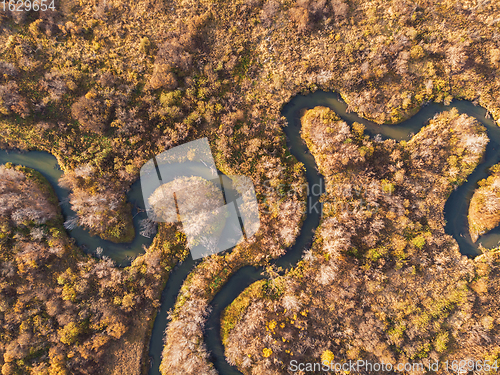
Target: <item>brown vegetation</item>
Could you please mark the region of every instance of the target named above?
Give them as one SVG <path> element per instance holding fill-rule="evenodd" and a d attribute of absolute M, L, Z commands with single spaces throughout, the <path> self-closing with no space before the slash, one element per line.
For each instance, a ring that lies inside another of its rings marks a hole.
<path fill-rule="evenodd" d="M 138 374 L 144 364 L 143 350 L 149 341 L 149 320 L 154 316 L 159 303 L 158 298 L 168 272 L 177 260 L 186 256 L 185 247 L 181 237 L 175 242 L 175 227 L 160 226 L 160 233 L 145 254 L 135 259 L 130 267 L 118 269 L 109 258 L 98 260 L 81 253 L 67 237 L 62 225 L 62 218 L 58 210 L 57 199 L 49 184 L 36 172 L 23 167 L 0 166 L 0 334 L 0 367 L 3 375 L 36 373 L 41 374 L 95 374 L 109 361 L 126 353 L 128 372 Z"/>
<path fill-rule="evenodd" d="M 282 158 L 279 107 L 297 92 L 320 88 L 339 91 L 352 110 L 378 122 L 397 122 L 412 114 L 426 100 L 449 102 L 453 97 L 473 100 L 488 108 L 496 119 L 500 117 L 496 72 L 499 67 L 500 47 L 491 31 L 498 21 L 498 5 L 492 2 L 478 6 L 448 0 L 411 2 L 404 0 L 381 1 L 301 0 L 293 2 L 241 0 L 227 4 L 208 2 L 181 3 L 105 1 L 95 5 L 56 1 L 55 11 L 33 13 L 3 12 L 0 21 L 2 30 L 0 71 L 1 142 L 3 146 L 46 150 L 56 155 L 66 171 L 88 163 L 94 163 L 96 184 L 114 178 L 112 195 L 123 195 L 137 175 L 138 168 L 154 154 L 191 138 L 207 135 L 219 154 L 219 167 L 236 168 L 254 165 L 269 153 Z M 123 220 L 93 229 L 106 238 L 105 231 L 123 232 Z"/>
<path fill-rule="evenodd" d="M 134 238 L 135 232 L 132 223 L 130 204 L 127 204 L 124 196 L 116 191 L 117 182 L 103 174 L 103 179 L 98 181 L 94 177 L 96 172 L 92 165 L 88 164 L 76 168 L 72 171 L 66 171 L 59 181 L 59 185 L 71 190 L 69 200 L 73 211 L 77 213 L 77 219 L 73 224 L 70 219 L 65 225 L 68 229 L 73 229 L 69 226 L 79 225 L 89 230 L 91 234 L 100 234 L 102 238 L 116 242 L 125 242 L 130 241 Z"/>
<path fill-rule="evenodd" d="M 479 187 L 476 190 L 473 195 L 470 202 L 468 217 L 469 223 L 469 231 L 473 242 L 476 242 L 479 236 L 486 233 L 500 224 L 500 166 L 498 164 L 491 168 L 491 174 L 489 177 L 478 182 Z"/>
<path fill-rule="evenodd" d="M 467 358 L 496 360 L 500 354 L 500 348 L 495 338 L 500 331 L 498 320 L 497 283 L 498 261 L 490 258 L 475 262 L 461 255 L 455 241 L 444 233 L 443 206 L 454 185 L 466 178 L 480 161 L 488 140 L 484 128 L 471 118 L 453 111 L 440 114 L 408 142 L 372 141 L 359 129 L 359 124 L 349 126 L 328 109 L 319 107 L 306 112 L 302 118 L 303 135 L 326 179 L 325 213 L 312 249 L 306 252 L 296 268 L 283 276 L 275 276 L 250 288 L 254 290 L 244 304 L 237 300 L 227 309 L 223 323 L 227 359 L 246 374 L 271 374 L 294 373 L 289 367 L 290 361 L 320 362 L 327 352 L 341 363 L 363 359 L 374 362 L 396 363 L 456 360 Z"/>
<path fill-rule="evenodd" d="M 85 130 L 93 131 L 102 135 L 109 125 L 109 115 L 110 109 L 106 108 L 106 104 L 99 100 L 93 99 L 91 95 L 87 95 L 82 97 L 72 105 L 71 109 L 73 117 L 80 123 Z"/>
<path fill-rule="evenodd" d="M 285 124 L 279 113 L 282 105 L 297 93 L 316 89 L 337 90 L 349 105 L 349 109 L 378 122 L 397 122 L 413 114 L 426 101 L 448 102 L 455 98 L 472 100 L 487 108 L 498 122 L 500 118 L 499 80 L 500 47 L 496 33 L 500 14 L 498 2 L 439 0 L 304 1 L 242 0 L 231 2 L 197 1 L 109 1 L 90 3 L 56 2 L 56 12 L 0 12 L 0 146 L 47 150 L 56 155 L 70 182 L 80 221 L 105 238 L 126 238 L 131 228 L 124 196 L 142 164 L 155 154 L 190 139 L 208 135 L 219 169 L 226 173 L 250 175 L 257 186 L 269 179 L 273 187 L 301 180 L 302 169 L 287 156 L 281 127 Z M 212 265 L 222 263 L 222 256 L 202 263 L 191 276 L 181 294 L 175 315 L 190 328 L 168 336 L 166 351 L 179 354 L 187 347 L 197 353 L 201 368 L 208 366 L 202 350 L 203 308 L 232 272 L 243 264 L 258 263 L 281 254 L 298 232 L 300 197 L 281 197 L 277 194 L 260 206 L 272 213 L 263 215 L 262 236 L 248 254 L 239 248 L 226 258 L 228 268 Z M 435 172 L 420 176 L 423 185 L 438 182 L 443 191 L 411 190 L 409 196 L 419 195 L 420 201 L 402 209 L 431 216 L 427 223 L 440 222 L 441 206 L 429 208 L 424 204 L 427 194 L 440 205 L 448 186 L 440 177 L 459 184 L 468 170 L 459 155 L 438 166 L 425 147 L 414 141 L 414 157 L 408 157 L 409 173 L 425 167 Z M 358 139 L 357 149 L 346 144 L 331 152 L 332 166 L 362 167 L 370 157 L 389 156 Z M 377 245 L 376 229 L 387 222 L 369 221 L 360 244 Z M 204 288 L 202 308 L 195 308 L 197 326 L 188 326 L 192 314 L 184 300 L 196 301 L 198 286 Z M 394 190 L 409 177 L 397 168 L 393 183 L 389 177 L 375 193 Z M 97 218 L 84 202 L 97 209 L 100 201 L 117 204 Z M 72 176 L 76 168 L 90 165 L 95 174 L 83 180 Z M 416 236 L 410 250 L 421 245 L 426 237 Z M 428 133 L 442 143 L 453 141 L 438 134 Z M 435 152 L 446 153 L 450 150 L 435 146 Z M 385 174 L 367 177 L 367 184 Z M 319 273 L 328 281 L 327 267 Z M 335 154 L 340 150 L 348 152 L 349 157 Z M 403 245 L 399 236 L 390 241 Z M 481 326 L 474 330 L 482 338 Z M 375 256 L 384 249 L 370 251 Z"/>

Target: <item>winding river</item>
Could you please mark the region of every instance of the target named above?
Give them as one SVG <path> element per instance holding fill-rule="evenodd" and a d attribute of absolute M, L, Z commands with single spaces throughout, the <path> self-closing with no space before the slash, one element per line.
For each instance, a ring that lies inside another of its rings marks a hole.
<path fill-rule="evenodd" d="M 67 232 L 73 238 L 77 245 L 81 247 L 86 253 L 94 253 L 99 246 L 104 250 L 102 254 L 111 258 L 118 264 L 122 266 L 128 265 L 131 259 L 143 252 L 143 246 L 149 246 L 153 240 L 138 235 L 139 221 L 147 216 L 144 212 L 138 212 L 138 207 L 143 207 L 141 187 L 138 180 L 132 186 L 127 196 L 129 201 L 132 205 L 132 213 L 134 217 L 133 221 L 136 232 L 136 236 L 132 242 L 128 243 L 117 244 L 110 241 L 104 240 L 96 236 L 92 236 L 84 229 L 77 227 Z M 59 187 L 58 182 L 63 173 L 60 168 L 55 157 L 46 152 L 37 151 L 33 151 L 22 153 L 12 151 L 0 150 L 0 165 L 9 162 L 22 165 L 39 171 L 51 184 L 59 199 L 62 213 L 65 219 L 76 215 L 69 205 L 69 190 Z"/>
<path fill-rule="evenodd" d="M 406 140 L 419 131 L 435 114 L 455 107 L 460 112 L 474 117 L 487 128 L 490 141 L 487 147 L 483 161 L 468 178 L 468 180 L 451 194 L 445 205 L 446 232 L 457 240 L 462 254 L 473 257 L 479 254 L 477 243 L 489 248 L 494 247 L 500 242 L 500 227 L 480 237 L 476 244 L 473 244 L 468 233 L 467 211 L 470 199 L 476 187 L 478 181 L 488 176 L 488 168 L 500 161 L 500 129 L 493 120 L 487 118 L 485 109 L 463 101 L 454 101 L 448 106 L 433 103 L 426 105 L 413 117 L 397 125 L 378 125 L 346 111 L 346 105 L 336 93 L 318 91 L 307 95 L 298 95 L 284 106 L 282 113 L 287 119 L 289 125 L 284 128 L 290 152 L 306 167 L 306 177 L 309 184 L 322 184 L 322 179 L 318 172 L 314 159 L 300 136 L 300 111 L 318 106 L 328 106 L 349 124 L 355 121 L 365 124 L 366 132 L 372 136 L 379 134 L 384 138 L 392 138 L 398 140 Z M 262 269 L 247 266 L 237 271 L 215 296 L 211 303 L 213 309 L 206 326 L 205 340 L 215 367 L 221 375 L 240 374 L 238 370 L 226 362 L 220 336 L 220 314 L 248 285 L 262 278 Z M 68 232 L 79 247 L 92 254 L 98 246 L 104 249 L 103 254 L 110 257 L 121 265 L 127 265 L 131 258 L 143 253 L 143 245 L 148 246 L 152 241 L 138 234 L 138 222 L 146 215 L 137 209 L 144 207 L 139 182 L 135 182 L 127 196 L 133 206 L 134 222 L 136 236 L 132 242 L 127 244 L 116 244 L 91 236 L 80 227 Z M 150 375 L 158 375 L 163 345 L 163 337 L 167 324 L 167 312 L 174 306 L 177 295 L 183 282 L 191 270 L 199 261 L 194 261 L 190 257 L 174 268 L 162 293 L 162 303 L 154 324 L 149 351 L 152 361 Z M 57 181 L 62 174 L 55 158 L 48 153 L 36 151 L 21 153 L 0 150 L 0 164 L 10 162 L 23 165 L 40 171 L 52 185 L 60 201 L 63 214 L 65 218 L 75 215 L 68 203 L 68 191 L 58 186 Z M 289 248 L 286 254 L 274 262 L 278 267 L 289 268 L 296 264 L 305 249 L 311 244 L 315 230 L 320 222 L 320 216 L 313 211 L 306 218 L 295 244 Z M 314 205 L 319 197 L 311 196 L 312 200 L 307 203 Z"/>

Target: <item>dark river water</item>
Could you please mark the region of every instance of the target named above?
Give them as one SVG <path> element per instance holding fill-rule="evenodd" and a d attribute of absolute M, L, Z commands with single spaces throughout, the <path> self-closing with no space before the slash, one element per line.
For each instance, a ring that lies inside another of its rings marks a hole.
<path fill-rule="evenodd" d="M 349 124 L 355 121 L 365 124 L 367 134 L 374 136 L 379 134 L 384 138 L 392 138 L 398 140 L 406 140 L 419 131 L 435 114 L 455 107 L 460 112 L 474 117 L 486 127 L 490 141 L 487 147 L 483 161 L 469 177 L 465 183 L 452 192 L 445 206 L 446 232 L 454 237 L 459 244 L 461 253 L 471 257 L 479 254 L 478 247 L 479 243 L 488 248 L 496 247 L 500 240 L 500 227 L 480 237 L 474 245 L 468 233 L 467 213 L 470 199 L 480 180 L 487 177 L 489 168 L 500 161 L 500 129 L 493 120 L 487 118 L 485 109 L 464 101 L 454 101 L 448 106 L 433 103 L 426 105 L 413 117 L 397 125 L 379 125 L 363 119 L 352 113 L 347 113 L 345 104 L 337 94 L 319 91 L 308 95 L 298 95 L 283 107 L 282 114 L 287 118 L 288 126 L 284 128 L 290 153 L 305 166 L 307 180 L 310 186 L 323 183 L 314 160 L 300 136 L 300 126 L 299 115 L 301 110 L 322 106 L 330 107 Z M 211 303 L 213 309 L 206 326 L 205 340 L 215 367 L 221 375 L 241 374 L 236 368 L 231 366 L 225 361 L 224 352 L 220 336 L 220 316 L 223 310 L 250 284 L 262 278 L 262 269 L 248 266 L 237 271 L 215 296 Z M 152 240 L 139 236 L 138 221 L 146 216 L 136 208 L 144 208 L 139 182 L 135 182 L 127 196 L 133 207 L 134 221 L 136 236 L 130 244 L 115 244 L 90 235 L 84 230 L 78 227 L 68 233 L 87 253 L 93 253 L 98 246 L 104 249 L 103 255 L 107 255 L 121 265 L 127 265 L 131 258 L 143 253 L 143 245 L 148 246 Z M 200 260 L 194 261 L 190 257 L 174 268 L 162 293 L 162 304 L 154 323 L 149 352 L 152 362 L 149 375 L 159 375 L 159 370 L 164 334 L 167 324 L 167 312 L 174 306 L 177 295 L 183 282 L 191 270 Z M 63 214 L 66 218 L 75 215 L 68 203 L 68 190 L 58 187 L 57 182 L 62 174 L 54 157 L 48 153 L 36 151 L 21 153 L 0 150 L 0 164 L 11 162 L 35 169 L 42 173 L 52 185 L 60 201 Z M 301 232 L 294 245 L 290 247 L 285 255 L 274 262 L 278 266 L 289 268 L 295 265 L 312 242 L 315 230 L 320 222 L 320 215 L 313 210 L 307 210 L 308 214 L 302 225 Z M 314 205 L 320 197 L 312 196 L 307 205 Z"/>

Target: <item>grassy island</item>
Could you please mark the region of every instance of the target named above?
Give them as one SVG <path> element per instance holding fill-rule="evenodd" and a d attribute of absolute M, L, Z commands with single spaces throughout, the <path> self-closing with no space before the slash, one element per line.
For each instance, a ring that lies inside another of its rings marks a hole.
<path fill-rule="evenodd" d="M 479 186 L 474 193 L 470 202 L 468 218 L 469 222 L 469 229 L 472 240 L 476 242 L 479 236 L 486 233 L 500 224 L 500 165 L 497 164 L 490 169 L 491 174 L 488 178 L 481 180 L 478 184 Z"/>
<path fill-rule="evenodd" d="M 140 374 L 147 365 L 144 349 L 148 344 L 151 327 L 159 302 L 158 298 L 170 269 L 176 261 L 186 255 L 184 243 L 170 242 L 166 239 L 174 237 L 175 227 L 160 226 L 159 234 L 145 254 L 136 258 L 131 266 L 121 269 L 116 267 L 109 258 L 96 259 L 84 254 L 70 241 L 65 232 L 57 198 L 51 186 L 38 172 L 24 167 L 8 164 L 0 167 L 0 259 L 1 263 L 0 284 L 0 352 L 0 366 L 2 374 L 95 374 L 105 368 L 107 374 Z"/>
<path fill-rule="evenodd" d="M 252 285 L 227 308 L 222 321 L 223 336 L 227 359 L 245 374 L 263 373 L 270 374 L 296 373 L 289 366 L 292 360 L 305 363 L 319 361 L 325 357 L 340 363 L 362 360 L 395 364 L 402 362 L 420 363 L 425 366 L 430 360 L 451 361 L 470 356 L 478 359 L 495 361 L 500 354 L 500 348 L 493 338 L 500 332 L 495 297 L 498 286 L 497 260 L 476 262 L 461 255 L 454 239 L 444 233 L 443 207 L 454 186 L 461 183 L 480 161 L 488 140 L 484 128 L 473 119 L 453 111 L 440 113 L 409 141 L 375 141 L 364 135 L 362 126 L 356 123 L 349 125 L 328 108 L 318 107 L 305 112 L 302 117 L 302 135 L 326 180 L 324 216 L 316 234 L 316 240 L 296 267 L 283 276 L 276 275 L 264 284 L 260 281 Z M 473 339 L 470 335 L 475 327 L 481 327 L 482 339 Z"/>

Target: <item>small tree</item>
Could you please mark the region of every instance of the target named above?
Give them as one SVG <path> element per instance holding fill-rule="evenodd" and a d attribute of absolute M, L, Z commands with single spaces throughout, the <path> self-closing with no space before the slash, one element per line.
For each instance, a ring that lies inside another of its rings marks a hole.
<path fill-rule="evenodd" d="M 74 343 L 80 333 L 80 329 L 78 325 L 74 322 L 70 322 L 61 329 L 58 332 L 60 337 L 60 341 L 65 344 L 70 345 Z"/>
<path fill-rule="evenodd" d="M 111 109 L 103 103 L 98 100 L 83 96 L 71 106 L 72 115 L 82 126 L 86 130 L 92 131 L 99 134 L 103 134 L 109 126 L 109 120 Z"/>

